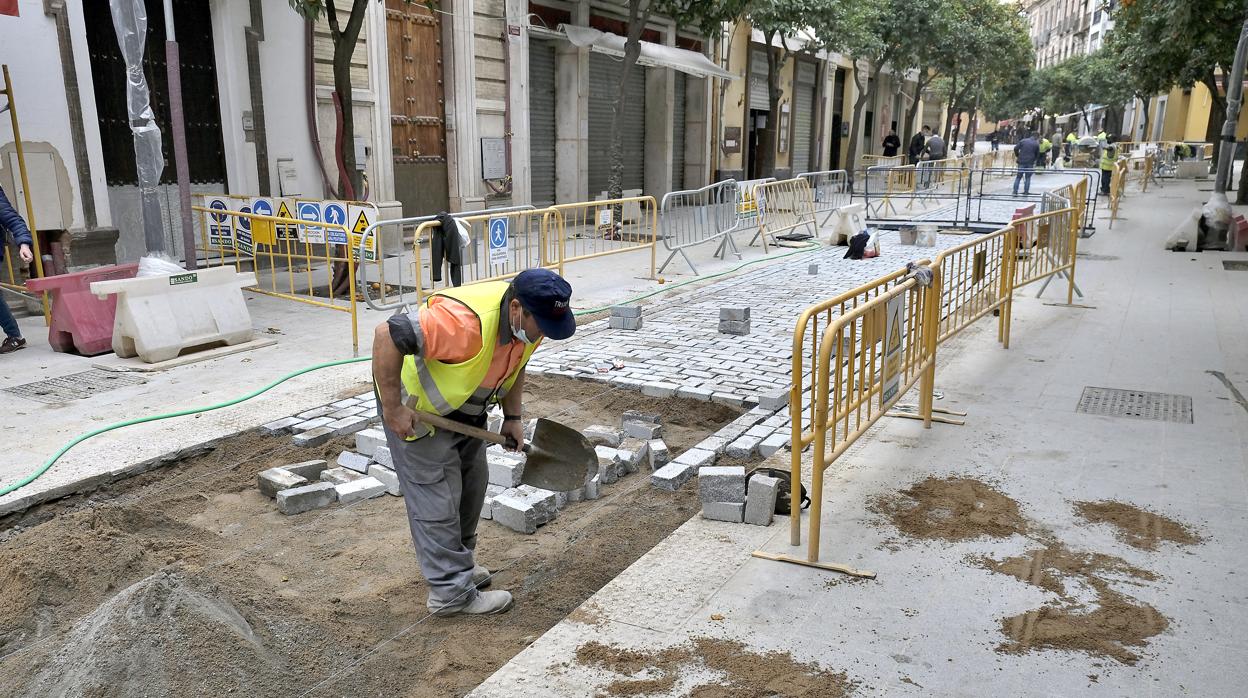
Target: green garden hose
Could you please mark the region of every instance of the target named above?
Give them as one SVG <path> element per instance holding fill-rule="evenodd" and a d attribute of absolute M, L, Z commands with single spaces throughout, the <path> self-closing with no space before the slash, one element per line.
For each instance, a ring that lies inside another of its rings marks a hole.
<path fill-rule="evenodd" d="M 62 447 L 33 472 L 14 484 L 0 487 L 0 497 L 7 495 L 31 483 L 43 475 L 67 452 L 76 445 L 101 434 L 121 428 L 154 421 L 208 412 L 232 406 L 258 396 L 295 377 L 317 370 L 372 360 L 370 355 L 315 364 L 287 374 L 260 388 L 234 399 L 204 407 L 192 408 L 131 419 L 97 428 L 76 437 Z M 754 259 L 727 270 L 665 286 L 653 291 L 627 300 L 622 303 L 630 303 L 642 300 L 670 290 L 694 283 L 724 276 L 756 263 L 784 258 L 816 249 L 820 246 L 813 243 L 784 255 Z M 573 312 L 578 316 L 598 313 L 607 310 L 612 306 L 602 306 Z"/>

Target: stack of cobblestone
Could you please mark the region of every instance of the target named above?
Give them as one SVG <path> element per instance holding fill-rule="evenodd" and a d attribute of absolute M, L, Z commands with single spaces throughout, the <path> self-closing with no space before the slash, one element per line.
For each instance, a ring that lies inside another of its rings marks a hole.
<path fill-rule="evenodd" d="M 609 320 L 609 327 L 613 329 L 638 330 L 642 328 L 641 306 L 633 305 L 618 305 L 611 308 L 611 314 Z"/>
<path fill-rule="evenodd" d="M 719 328 L 719 333 L 740 336 L 750 335 L 750 307 L 738 308 L 725 307 L 720 309 Z"/>
<path fill-rule="evenodd" d="M 310 447 L 322 445 L 334 437 L 356 433 L 367 428 L 369 424 L 380 420 L 374 394 L 370 391 L 353 397 L 343 399 L 265 424 L 261 428 L 262 432 L 269 435 L 293 434 L 293 440 L 296 445 Z"/>
<path fill-rule="evenodd" d="M 747 474 L 744 466 L 709 466 L 701 468 L 698 474 L 699 495 L 702 503 L 703 517 L 708 519 L 736 523 L 744 523 L 766 526 L 772 523 L 780 480 L 757 472 L 747 480 Z"/>
<path fill-rule="evenodd" d="M 787 407 L 776 410 L 765 409 L 761 405 L 746 412 L 653 473 L 651 481 L 656 488 L 672 491 L 678 489 L 708 466 L 714 466 L 718 457 L 724 455 L 735 460 L 748 460 L 760 457 L 767 458 L 790 445 L 791 422 Z M 788 391 L 778 391 L 763 398 L 774 401 L 768 405 L 787 404 Z"/>

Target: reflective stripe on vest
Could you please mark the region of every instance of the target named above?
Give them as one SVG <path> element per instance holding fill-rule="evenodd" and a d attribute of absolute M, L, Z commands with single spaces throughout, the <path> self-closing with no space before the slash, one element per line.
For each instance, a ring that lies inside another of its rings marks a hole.
<path fill-rule="evenodd" d="M 450 289 L 434 294 L 462 303 L 475 314 L 480 324 L 482 347 L 474 357 L 459 363 L 446 363 L 410 355 L 405 357 L 401 375 L 403 387 L 408 394 L 416 399 L 413 409 L 446 415 L 459 410 L 471 414 L 482 414 L 492 396 L 496 398 L 506 394 L 538 344 L 528 345 L 515 370 L 495 389 L 482 386 L 491 365 L 498 342 L 501 302 L 509 287 L 508 282 L 486 282 Z M 424 346 L 423 332 L 417 328 L 417 335 L 422 351 Z M 413 327 L 419 328 L 419 322 L 414 322 Z"/>

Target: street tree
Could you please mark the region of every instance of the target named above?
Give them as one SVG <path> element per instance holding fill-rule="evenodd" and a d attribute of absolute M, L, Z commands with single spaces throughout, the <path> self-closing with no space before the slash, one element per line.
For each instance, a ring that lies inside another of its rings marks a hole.
<path fill-rule="evenodd" d="M 622 124 L 624 99 L 630 81 L 635 78 L 635 68 L 641 53 L 641 37 L 652 16 L 657 14 L 671 18 L 678 27 L 696 28 L 705 36 L 718 36 L 724 23 L 739 18 L 750 0 L 627 0 L 625 48 L 614 100 L 609 155 L 610 161 L 609 198 L 620 198 L 622 194 L 624 169 Z"/>
<path fill-rule="evenodd" d="M 355 160 L 355 149 L 349 145 L 354 143 L 355 129 L 350 64 L 358 41 L 369 4 L 368 0 L 350 0 L 351 7 L 343 22 L 335 0 L 288 0 L 292 9 L 309 22 L 316 22 L 324 15 L 328 23 L 333 51 L 332 59 L 333 89 L 331 94 L 336 114 L 341 124 L 341 135 L 335 146 L 339 168 L 337 195 L 340 199 L 355 200 L 362 191 L 362 179 Z"/>
<path fill-rule="evenodd" d="M 1122 65 L 1126 70 L 1121 77 L 1151 95 L 1175 86 L 1189 88 L 1198 82 L 1204 84 L 1210 93 L 1211 107 L 1205 139 L 1210 142 L 1217 141 L 1226 111 L 1226 89 L 1245 12 L 1244 2 L 1236 0 L 1131 0 L 1122 2 L 1114 12 L 1115 27 L 1111 37 L 1111 45 L 1123 58 Z"/>

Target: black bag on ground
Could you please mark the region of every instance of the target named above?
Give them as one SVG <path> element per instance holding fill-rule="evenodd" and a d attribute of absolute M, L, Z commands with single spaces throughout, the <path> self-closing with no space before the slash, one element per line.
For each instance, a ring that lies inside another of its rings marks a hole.
<path fill-rule="evenodd" d="M 780 480 L 775 507 L 775 514 L 782 515 L 787 515 L 791 514 L 789 497 L 791 490 L 791 474 L 788 470 L 766 467 L 758 467 L 748 472 L 746 476 L 747 490 L 750 477 L 757 473 L 772 477 Z M 804 485 L 800 485 L 800 508 L 805 509 L 809 507 L 811 502 Z"/>
<path fill-rule="evenodd" d="M 863 231 L 853 236 L 849 241 L 849 248 L 843 258 L 850 259 L 859 260 L 863 259 L 866 247 L 870 237 L 869 232 Z"/>

